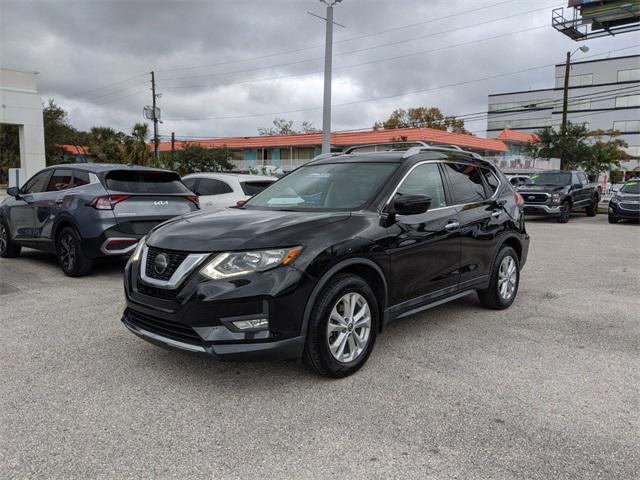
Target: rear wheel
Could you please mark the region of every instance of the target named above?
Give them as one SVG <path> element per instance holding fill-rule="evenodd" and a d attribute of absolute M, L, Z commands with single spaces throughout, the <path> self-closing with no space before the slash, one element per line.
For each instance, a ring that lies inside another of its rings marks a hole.
<path fill-rule="evenodd" d="M 494 263 L 490 279 L 490 286 L 485 290 L 478 291 L 479 299 L 483 306 L 493 309 L 506 309 L 513 303 L 518 291 L 520 275 L 519 260 L 517 254 L 511 247 L 505 246 L 499 252 Z"/>
<path fill-rule="evenodd" d="M 314 306 L 307 333 L 307 339 L 303 359 L 306 365 L 316 372 L 324 376 L 339 378 L 353 374 L 365 363 L 374 346 L 379 320 L 378 307 L 374 293 L 364 279 L 354 275 L 344 274 L 337 276 L 326 285 L 320 294 Z"/>
<path fill-rule="evenodd" d="M 611 213 L 609 213 L 608 216 L 608 221 L 610 224 L 614 224 L 618 223 L 618 218 L 614 215 Z"/>
<path fill-rule="evenodd" d="M 591 204 L 586 208 L 586 212 L 587 216 L 591 217 L 595 217 L 597 214 L 598 204 L 599 202 L 597 197 L 593 199 Z"/>
<path fill-rule="evenodd" d="M 15 243 L 11 238 L 8 228 L 4 222 L 4 220 L 0 220 L 0 257 L 6 258 L 10 258 L 17 257 L 20 253 L 21 249 L 20 245 Z"/>
<path fill-rule="evenodd" d="M 93 267 L 93 261 L 83 253 L 80 238 L 73 228 L 69 227 L 64 227 L 57 237 L 56 250 L 59 264 L 64 273 L 68 276 L 73 277 L 83 276 L 89 273 Z"/>
<path fill-rule="evenodd" d="M 568 223 L 571 213 L 571 204 L 567 201 L 566 201 L 562 203 L 560 210 L 560 215 L 557 219 L 558 223 Z"/>

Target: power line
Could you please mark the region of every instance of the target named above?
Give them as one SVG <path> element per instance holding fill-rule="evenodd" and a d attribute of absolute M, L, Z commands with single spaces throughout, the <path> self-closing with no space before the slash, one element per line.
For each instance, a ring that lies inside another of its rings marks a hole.
<path fill-rule="evenodd" d="M 551 67 L 555 67 L 556 63 L 552 63 L 510 72 L 493 75 L 476 79 L 447 84 L 432 88 L 409 91 L 397 94 L 381 96 L 338 104 L 332 105 L 335 107 L 347 106 L 381 100 L 428 92 L 457 86 L 461 86 L 483 81 L 499 78 Z M 187 118 L 177 119 L 173 121 L 188 121 L 219 120 L 234 119 L 251 118 L 284 114 L 297 113 L 321 109 L 323 107 L 311 107 L 307 108 L 284 111 L 245 115 L 220 116 L 216 117 Z M 639 47 L 635 44 L 634 46 L 611 50 L 583 57 L 584 58 L 590 58 L 609 53 L 626 50 Z"/>
<path fill-rule="evenodd" d="M 605 101 L 616 98 L 620 93 L 625 94 L 640 92 L 640 85 L 635 85 L 618 88 L 605 90 L 598 92 L 570 97 L 569 102 L 570 105 L 579 103 L 585 100 Z M 455 115 L 450 116 L 456 119 L 461 119 L 467 121 L 477 121 L 485 119 L 490 115 L 496 113 L 501 115 L 504 111 L 496 112 L 488 111 L 477 112 Z M 210 140 L 221 140 L 229 137 L 195 136 L 179 136 L 179 138 Z M 365 131 L 371 131 L 373 127 L 363 127 L 361 128 L 352 128 L 344 130 L 336 130 L 331 133 L 341 133 Z M 572 118 L 601 114 L 611 112 L 609 111 L 587 112 L 572 116 Z M 504 118 L 508 116 L 531 112 L 531 110 L 522 110 L 509 112 L 505 110 L 506 115 L 499 117 Z M 553 109 L 553 104 L 557 103 L 557 100 L 551 100 L 544 102 L 540 102 L 540 104 L 549 104 Z M 170 137 L 167 135 L 161 135 L 161 137 Z"/>
<path fill-rule="evenodd" d="M 516 0 L 507 0 L 481 7 L 476 8 L 447 15 L 442 17 L 434 18 L 420 22 L 404 25 L 389 29 L 335 41 L 334 44 L 344 43 L 396 31 L 443 20 L 460 15 L 472 13 L 508 3 L 511 3 Z M 240 63 L 244 63 L 288 54 L 301 52 L 324 47 L 324 44 L 315 45 L 291 50 L 282 51 L 264 55 L 237 60 L 214 63 L 214 64 L 177 67 L 166 69 L 157 69 L 156 72 L 164 72 L 185 70 L 223 66 Z"/>
<path fill-rule="evenodd" d="M 548 6 L 541 8 L 527 11 L 481 22 L 423 35 L 415 36 L 411 38 L 370 47 L 343 52 L 335 53 L 336 56 L 351 54 L 406 43 L 420 39 L 429 38 L 473 27 L 480 26 L 515 17 L 547 9 L 554 6 Z M 216 77 L 229 75 L 239 73 L 246 73 L 296 65 L 322 60 L 325 57 L 316 57 L 312 58 L 271 65 L 266 67 L 256 67 L 248 69 L 237 70 L 230 72 L 214 73 L 162 78 L 166 81 L 173 80 L 190 79 L 206 77 Z M 196 68 L 209 68 L 207 67 L 193 67 Z"/>
<path fill-rule="evenodd" d="M 66 98 L 71 99 L 80 96 L 84 96 L 85 94 L 100 90 L 107 88 L 111 88 L 114 86 L 129 82 L 129 81 L 140 78 L 147 75 L 146 73 L 144 74 L 136 75 L 136 76 L 109 84 L 83 91 L 74 93 L 75 94 L 66 95 Z"/>
<path fill-rule="evenodd" d="M 334 70 L 337 70 L 369 65 L 421 55 L 469 45 L 474 45 L 480 42 L 501 38 L 543 28 L 548 28 L 547 24 L 498 35 L 477 39 L 470 41 L 422 51 L 374 60 L 335 67 Z M 191 85 L 169 86 L 163 88 L 165 89 L 178 89 L 195 88 L 218 87 L 224 87 L 273 80 L 285 79 L 317 74 L 324 72 L 321 70 L 313 70 L 315 71 L 273 77 L 269 77 L 238 82 L 217 84 L 217 85 Z M 238 72 L 229 72 L 233 74 Z"/>

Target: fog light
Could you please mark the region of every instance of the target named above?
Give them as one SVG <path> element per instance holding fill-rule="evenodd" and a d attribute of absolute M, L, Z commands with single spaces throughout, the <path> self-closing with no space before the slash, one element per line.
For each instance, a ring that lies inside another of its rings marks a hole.
<path fill-rule="evenodd" d="M 233 321 L 232 323 L 237 329 L 242 330 L 264 330 L 268 329 L 269 325 L 268 319 L 264 318 L 259 319 L 243 320 Z"/>

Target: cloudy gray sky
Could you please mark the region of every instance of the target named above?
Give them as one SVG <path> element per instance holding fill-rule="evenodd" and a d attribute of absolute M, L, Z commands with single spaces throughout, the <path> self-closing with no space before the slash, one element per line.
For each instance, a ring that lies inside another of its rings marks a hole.
<path fill-rule="evenodd" d="M 149 71 L 155 69 L 163 118 L 162 135 L 175 131 L 177 136 L 256 135 L 258 127 L 269 125 L 275 116 L 321 125 L 324 22 L 307 14 L 307 10 L 323 15 L 323 7 L 317 0 L 147 1 L 103 0 L 65 1 L 0 0 L 0 64 L 5 68 L 39 72 L 39 88 L 44 99 L 52 98 L 68 111 L 73 125 L 84 130 L 99 124 L 125 131 L 141 119 L 142 107 L 151 102 Z M 333 130 L 364 128 L 387 116 L 394 108 L 424 105 L 440 107 L 445 113 L 458 115 L 486 111 L 488 93 L 553 87 L 553 68 L 543 66 L 562 62 L 566 51 L 579 46 L 550 27 L 552 7 L 567 5 L 565 0 L 346 0 L 336 7 L 335 20 L 348 28 L 336 27 L 333 92 Z M 590 58 L 638 44 L 636 33 L 588 41 Z M 467 123 L 467 128 L 483 136 L 487 121 L 482 118 Z M 626 49 L 611 56 L 639 53 L 637 48 Z"/>

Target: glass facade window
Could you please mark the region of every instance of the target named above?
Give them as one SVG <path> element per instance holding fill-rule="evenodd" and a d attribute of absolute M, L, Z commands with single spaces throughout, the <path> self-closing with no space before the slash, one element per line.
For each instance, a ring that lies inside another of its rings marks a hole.
<path fill-rule="evenodd" d="M 488 130 L 497 130 L 521 128 L 541 128 L 546 126 L 550 126 L 551 121 L 547 118 L 535 118 L 533 119 L 519 119 L 497 120 L 492 120 L 488 121 Z"/>
<path fill-rule="evenodd" d="M 585 86 L 589 85 L 593 85 L 593 74 L 582 74 L 578 75 L 570 75 L 569 80 L 569 87 Z M 564 76 L 556 77 L 556 88 L 564 88 Z"/>
<path fill-rule="evenodd" d="M 524 109 L 551 108 L 551 99 L 544 99 L 542 100 L 532 100 L 512 102 L 505 102 L 497 103 L 489 105 L 489 111 L 493 112 L 496 111 L 510 111 Z"/>
<path fill-rule="evenodd" d="M 636 69 L 619 70 L 617 76 L 617 81 L 619 82 L 636 81 L 640 81 L 640 68 L 634 68 Z"/>
<path fill-rule="evenodd" d="M 629 120 L 625 121 L 613 121 L 613 129 L 623 133 L 640 132 L 640 120 Z"/>
<path fill-rule="evenodd" d="M 623 96 L 617 96 L 615 100 L 615 107 L 617 108 L 632 107 L 636 107 L 640 106 L 640 95 L 625 95 Z"/>

